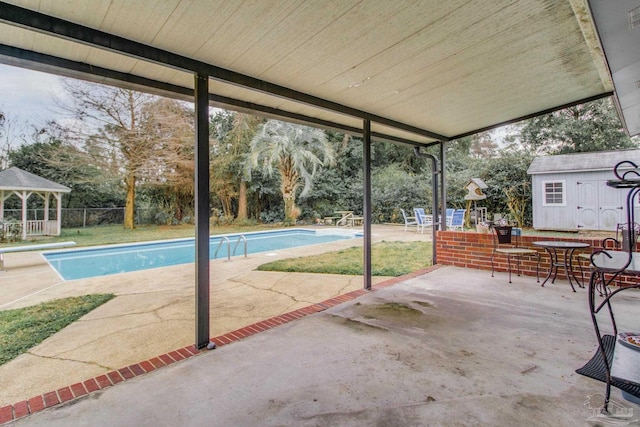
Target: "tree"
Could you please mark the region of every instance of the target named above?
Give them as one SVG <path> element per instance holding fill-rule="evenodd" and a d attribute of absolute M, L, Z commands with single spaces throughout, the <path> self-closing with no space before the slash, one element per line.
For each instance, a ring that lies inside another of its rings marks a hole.
<path fill-rule="evenodd" d="M 464 197 L 466 193 L 464 187 L 470 179 L 476 177 L 482 179 L 488 187 L 484 192 L 488 197 L 478 205 L 487 208 L 488 213 L 508 213 L 524 225 L 530 224 L 532 216 L 531 209 L 531 199 L 530 178 L 526 171 L 533 160 L 534 155 L 525 151 L 521 148 L 517 150 L 513 147 L 494 154 L 485 153 L 481 156 L 473 155 L 473 137 L 467 137 L 447 143 L 447 201 L 448 207 L 463 207 L 465 203 Z"/>
<path fill-rule="evenodd" d="M 45 132 L 39 134 L 37 140 L 29 144 L 24 144 L 10 153 L 9 160 L 11 165 L 71 188 L 71 192 L 62 196 L 64 205 L 68 208 L 81 207 L 103 207 L 108 205 L 117 206 L 122 202 L 122 193 L 114 190 L 114 183 L 112 178 L 104 175 L 102 171 L 86 161 L 86 155 L 72 146 L 63 144 L 61 140 Z"/>
<path fill-rule="evenodd" d="M 607 98 L 571 107 L 527 120 L 523 125 L 520 132 L 521 141 L 525 149 L 540 154 L 563 154 L 577 152 L 588 152 L 636 148 L 638 144 L 625 134 L 620 121 L 610 99 Z"/>
<path fill-rule="evenodd" d="M 471 138 L 470 155 L 474 158 L 479 159 L 493 157 L 497 156 L 498 152 L 498 146 L 492 139 L 490 132 L 482 132 L 472 135 Z"/>
<path fill-rule="evenodd" d="M 9 165 L 9 157 L 11 153 L 16 147 L 17 143 L 21 142 L 25 142 L 25 126 L 20 125 L 15 119 L 9 116 L 2 111 L 0 111 L 0 170 L 6 169 Z"/>
<path fill-rule="evenodd" d="M 406 172 L 399 163 L 393 163 L 389 165 L 372 171 L 372 188 L 371 192 L 372 206 L 372 221 L 381 223 L 387 221 L 393 220 L 400 215 L 399 208 L 411 209 L 415 207 L 424 207 L 428 210 L 432 207 L 428 202 L 431 198 L 430 180 L 425 179 L 425 174 L 414 174 Z"/>
<path fill-rule="evenodd" d="M 177 164 L 184 165 L 183 156 L 188 153 L 180 147 L 193 146 L 192 127 L 192 119 L 187 119 L 186 109 L 177 107 L 176 101 L 162 100 L 154 96 L 126 89 L 68 80 L 64 80 L 64 86 L 74 104 L 63 107 L 74 114 L 75 121 L 73 130 L 77 144 L 81 145 L 93 164 L 115 176 L 120 178 L 126 193 L 124 227 L 129 229 L 134 228 L 135 200 L 138 181 L 145 183 L 154 183 L 166 181 L 167 174 L 178 171 Z M 189 131 L 184 125 L 190 120 Z"/>
<path fill-rule="evenodd" d="M 285 223 L 290 224 L 294 223 L 300 212 L 296 205 L 296 199 L 300 190 L 300 196 L 305 196 L 311 189 L 315 175 L 320 168 L 334 164 L 334 152 L 326 137 L 325 133 L 321 130 L 274 120 L 268 120 L 251 141 L 251 154 L 248 170 L 249 174 L 253 168 L 258 168 L 271 177 L 276 167 L 279 173 L 280 189 L 284 203 Z"/>
<path fill-rule="evenodd" d="M 359 139 L 334 131 L 325 131 L 328 142 L 333 148 L 335 163 L 331 168 L 325 168 L 318 172 L 314 180 L 314 190 L 307 195 L 300 203 L 303 217 L 314 218 L 321 218 L 327 216 L 333 216 L 336 209 L 353 209 L 358 213 L 356 208 L 362 204 L 362 143 Z M 357 204 L 353 203 L 354 199 Z"/>
<path fill-rule="evenodd" d="M 166 98 L 158 98 L 144 106 L 142 119 L 148 136 L 156 141 L 155 148 L 156 154 L 147 158 L 145 164 L 139 168 L 140 179 L 143 184 L 156 190 L 156 198 L 165 208 L 169 221 L 182 221 L 187 217 L 192 217 L 193 213 L 195 185 L 194 176 L 195 167 L 194 158 L 194 117 L 193 110 L 186 105 L 178 101 Z"/>
<path fill-rule="evenodd" d="M 244 168 L 250 148 L 250 143 L 264 119 L 250 114 L 222 112 L 215 115 L 212 121 L 212 134 L 217 136 L 214 142 L 211 163 L 211 183 L 212 191 L 217 195 L 221 202 L 224 216 L 232 217 L 232 201 L 237 198 L 237 220 L 244 220 L 248 219 L 248 198 L 247 194 L 248 188 Z"/>

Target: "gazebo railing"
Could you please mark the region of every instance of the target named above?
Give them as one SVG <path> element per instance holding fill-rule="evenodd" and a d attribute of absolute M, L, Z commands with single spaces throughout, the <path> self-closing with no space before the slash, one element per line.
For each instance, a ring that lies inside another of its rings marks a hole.
<path fill-rule="evenodd" d="M 38 235 L 57 235 L 57 220 L 50 220 L 46 221 L 42 220 L 28 220 L 25 225 L 27 235 L 35 236 Z"/>

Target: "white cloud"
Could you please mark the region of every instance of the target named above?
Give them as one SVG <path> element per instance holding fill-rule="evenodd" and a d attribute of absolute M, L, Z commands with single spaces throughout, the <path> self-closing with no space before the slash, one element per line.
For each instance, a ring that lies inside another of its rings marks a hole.
<path fill-rule="evenodd" d="M 55 96 L 62 96 L 64 92 L 60 83 L 60 77 L 53 75 L 0 64 L 0 111 L 6 114 L 8 118 L 23 122 L 28 122 L 34 124 L 40 124 L 57 117 Z"/>

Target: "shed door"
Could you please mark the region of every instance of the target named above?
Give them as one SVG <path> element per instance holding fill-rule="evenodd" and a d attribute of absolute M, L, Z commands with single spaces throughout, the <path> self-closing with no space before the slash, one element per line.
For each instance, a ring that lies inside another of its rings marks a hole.
<path fill-rule="evenodd" d="M 578 183 L 577 225 L 578 229 L 588 229 L 595 230 L 599 229 L 599 208 L 598 203 L 599 181 L 583 181 Z"/>
<path fill-rule="evenodd" d="M 578 183 L 578 229 L 605 230 L 616 230 L 616 225 L 621 222 L 625 222 L 624 212 L 625 198 L 625 191 L 617 190 L 607 186 L 605 181 L 583 181 Z"/>
<path fill-rule="evenodd" d="M 626 198 L 627 191 L 612 188 L 606 185 L 606 181 L 601 181 L 599 194 L 600 200 L 600 230 L 616 230 L 617 224 L 620 223 L 626 222 L 626 218 L 624 214 L 624 207 L 626 204 L 625 198 Z"/>

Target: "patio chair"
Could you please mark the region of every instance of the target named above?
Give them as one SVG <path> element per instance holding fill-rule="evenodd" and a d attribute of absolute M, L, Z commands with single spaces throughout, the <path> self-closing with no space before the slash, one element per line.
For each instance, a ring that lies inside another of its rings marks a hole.
<path fill-rule="evenodd" d="M 453 215 L 455 211 L 456 210 L 452 208 L 448 208 L 447 210 L 446 208 L 446 227 L 450 227 L 453 217 Z"/>
<path fill-rule="evenodd" d="M 408 226 L 416 225 L 417 227 L 418 223 L 416 219 L 416 218 L 411 216 L 407 216 L 407 215 L 404 209 L 400 209 L 401 212 L 404 220 L 404 226 L 405 224 L 404 230 L 406 233 Z"/>
<path fill-rule="evenodd" d="M 464 231 L 464 223 L 465 209 L 456 209 L 453 213 L 450 224 L 448 226 L 449 229 L 455 230 L 459 229 L 460 231 Z"/>
<path fill-rule="evenodd" d="M 609 249 L 612 250 L 628 252 L 637 252 L 638 239 L 640 236 L 640 224 L 633 222 L 631 234 L 626 223 L 618 223 L 616 229 L 616 237 L 603 239 L 599 248 L 594 248 L 592 252 L 598 252 Z M 584 287 L 586 280 L 585 269 L 585 265 L 590 266 L 591 262 L 591 253 L 581 253 L 577 255 L 577 260 L 581 275 L 582 287 Z M 602 289 L 598 288 L 601 291 L 599 296 L 603 296 Z M 618 282 L 621 286 L 621 277 L 619 277 Z"/>
<path fill-rule="evenodd" d="M 614 249 L 629 252 L 635 252 L 640 232 L 640 224 L 636 223 L 633 223 L 631 233 L 627 224 L 623 223 L 624 224 L 617 224 L 616 233 L 616 238 L 605 238 L 602 243 L 605 248 L 608 241 L 613 241 Z"/>
<path fill-rule="evenodd" d="M 511 276 L 511 259 L 512 257 L 516 258 L 517 264 L 517 275 L 520 276 L 520 258 L 524 256 L 529 257 L 536 257 L 537 259 L 536 273 L 538 283 L 539 281 L 539 269 L 541 257 L 538 252 L 534 249 L 523 248 L 518 246 L 519 242 L 519 232 L 513 237 L 513 226 L 494 226 L 494 249 L 491 257 L 492 277 L 494 277 L 494 259 L 497 254 L 506 255 L 509 275 L 509 283 L 512 283 Z"/>
<path fill-rule="evenodd" d="M 423 208 L 414 208 L 414 212 L 417 223 L 417 228 L 423 233 L 425 227 L 433 226 L 433 219 L 432 215 L 427 215 Z"/>

